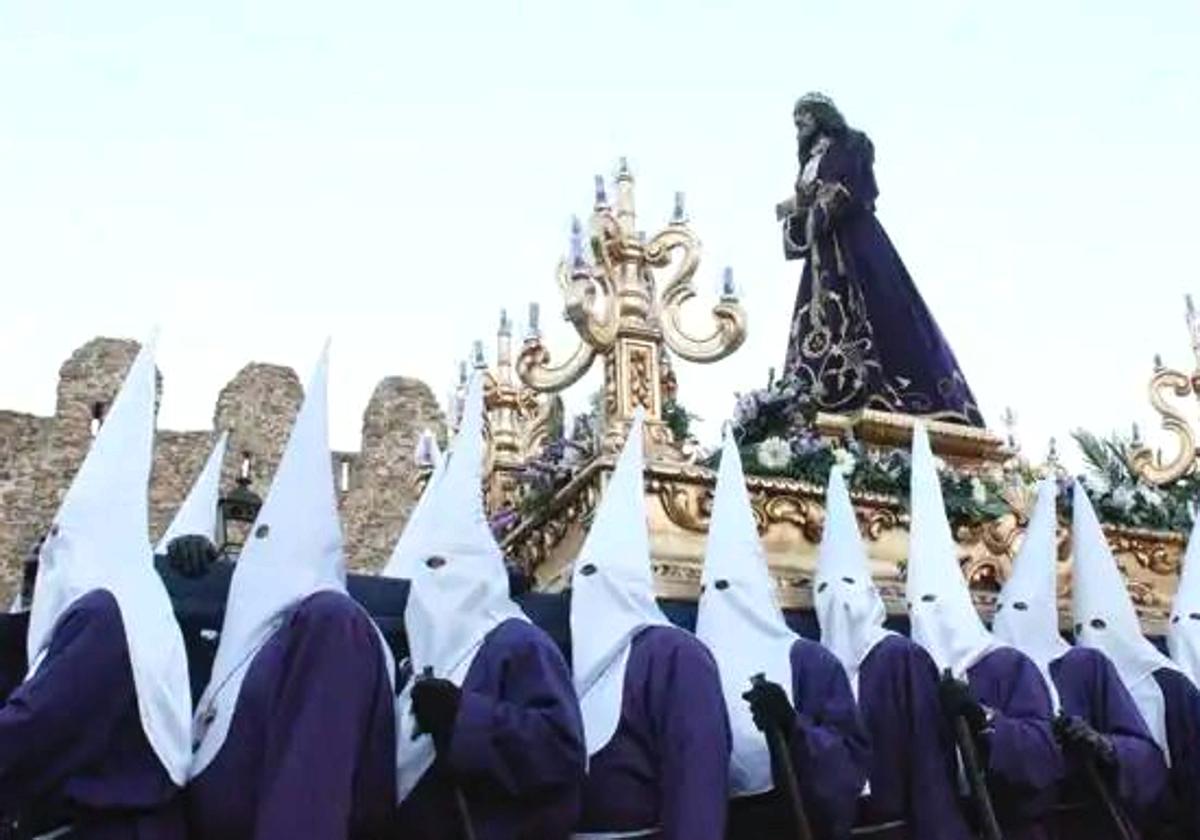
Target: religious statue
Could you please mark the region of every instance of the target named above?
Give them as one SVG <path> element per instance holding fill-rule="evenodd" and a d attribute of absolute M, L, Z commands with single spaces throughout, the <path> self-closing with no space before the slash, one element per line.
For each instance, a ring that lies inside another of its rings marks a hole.
<path fill-rule="evenodd" d="M 850 128 L 831 100 L 822 94 L 810 93 L 801 98 L 794 107 L 799 169 L 794 195 L 776 207 L 777 218 L 782 222 L 785 258 L 805 260 L 791 326 L 785 373 L 798 394 L 814 410 L 842 413 L 869 408 L 982 427 L 983 421 L 971 391 L 948 344 L 875 214 L 874 146 L 863 132 Z"/>

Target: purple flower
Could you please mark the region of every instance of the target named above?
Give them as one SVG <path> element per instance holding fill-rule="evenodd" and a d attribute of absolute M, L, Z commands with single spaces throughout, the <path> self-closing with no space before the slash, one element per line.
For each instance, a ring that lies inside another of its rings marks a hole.
<path fill-rule="evenodd" d="M 793 438 L 792 443 L 792 448 L 793 452 L 797 457 L 801 457 L 809 455 L 817 451 L 821 448 L 821 442 L 819 438 L 811 432 L 806 430 Z"/>
<path fill-rule="evenodd" d="M 489 526 L 493 534 L 498 538 L 503 536 L 516 525 L 519 520 L 519 513 L 510 507 L 505 506 L 493 513 L 489 518 Z"/>

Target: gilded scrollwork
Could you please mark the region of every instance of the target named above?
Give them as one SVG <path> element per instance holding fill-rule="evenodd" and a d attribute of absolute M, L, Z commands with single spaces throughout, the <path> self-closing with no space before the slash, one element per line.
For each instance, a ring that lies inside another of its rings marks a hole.
<path fill-rule="evenodd" d="M 656 495 L 667 517 L 672 523 L 685 531 L 702 534 L 707 532 L 711 516 L 712 504 L 712 492 L 707 488 L 666 480 L 651 478 L 648 483 L 648 490 Z"/>
<path fill-rule="evenodd" d="M 752 508 L 760 534 L 764 535 L 772 575 L 778 583 L 781 603 L 790 608 L 811 605 L 810 585 L 824 521 L 823 490 L 787 479 L 751 477 L 748 482 Z M 652 470 L 647 483 L 648 497 L 657 500 L 663 516 L 655 539 L 666 540 L 672 556 L 692 551 L 696 559 L 671 563 L 691 563 L 700 568 L 705 535 L 710 525 L 714 475 L 708 470 L 682 467 L 657 474 Z M 1168 600 L 1183 547 L 1180 536 L 1108 527 L 1107 536 L 1122 569 L 1131 570 L 1129 588 L 1146 620 L 1152 623 L 1161 619 L 1161 608 Z M 1020 547 L 1027 521 L 1014 512 L 988 522 L 955 528 L 959 564 L 983 613 L 989 614 L 1000 587 L 1011 572 L 1013 558 Z M 852 498 L 860 528 L 872 559 L 874 574 L 890 610 L 903 611 L 904 571 L 907 561 L 909 519 L 901 500 L 857 492 Z M 1069 616 L 1070 577 L 1069 528 L 1061 525 L 1057 531 L 1058 593 Z M 677 573 L 669 591 L 681 594 Z"/>
<path fill-rule="evenodd" d="M 812 543 L 819 543 L 824 521 L 824 511 L 821 505 L 814 500 L 797 495 L 788 494 L 769 497 L 764 504 L 763 509 L 767 523 L 786 523 L 797 527 L 806 540 Z"/>
<path fill-rule="evenodd" d="M 680 253 L 676 270 L 662 288 L 662 322 L 664 338 L 668 346 L 681 357 L 695 362 L 710 362 L 719 360 L 737 350 L 744 341 L 747 333 L 746 315 L 744 309 L 732 299 L 723 299 L 716 304 L 712 312 L 714 327 L 708 334 L 697 336 L 690 333 L 682 326 L 682 307 L 697 295 L 693 282 L 699 264 L 700 242 L 691 231 L 679 224 L 673 224 L 651 240 L 646 248 L 645 259 L 647 264 L 656 268 L 670 266 L 676 252 Z"/>
<path fill-rule="evenodd" d="M 559 284 L 564 293 L 565 314 L 586 344 L 601 352 L 612 348 L 617 338 L 618 318 L 615 287 L 610 275 L 603 271 L 594 270 L 582 265 L 569 271 L 564 260 L 558 268 Z"/>
<path fill-rule="evenodd" d="M 1178 573 L 1183 549 L 1182 538 L 1172 534 L 1170 539 L 1147 539 L 1151 532 L 1128 531 L 1123 529 L 1111 531 L 1108 535 L 1109 542 L 1115 554 L 1131 557 L 1138 566 L 1157 575 L 1174 575 Z"/>
<path fill-rule="evenodd" d="M 520 379 L 530 387 L 538 391 L 551 392 L 562 390 L 577 382 L 589 369 L 597 354 L 597 349 L 581 340 L 567 359 L 559 365 L 551 365 L 551 352 L 537 339 L 529 339 L 525 344 L 518 358 L 516 367 Z"/>
<path fill-rule="evenodd" d="M 1008 570 L 1003 567 L 998 559 L 990 556 L 973 556 L 969 555 L 961 561 L 961 567 L 971 589 L 977 591 L 998 592 Z"/>
<path fill-rule="evenodd" d="M 1152 405 L 1162 418 L 1162 428 L 1176 438 L 1177 445 L 1175 456 L 1164 463 L 1160 454 L 1145 446 L 1139 447 L 1132 452 L 1130 462 L 1134 471 L 1146 481 L 1155 485 L 1167 484 L 1184 476 L 1194 469 L 1197 457 L 1196 438 L 1188 421 L 1182 411 L 1169 403 L 1168 392 L 1179 398 L 1185 397 L 1196 392 L 1191 378 L 1175 370 L 1160 369 L 1155 372 L 1149 387 L 1149 398 Z"/>
<path fill-rule="evenodd" d="M 716 327 L 709 335 L 693 336 L 683 328 L 679 308 L 697 294 L 691 282 L 699 263 L 699 242 L 679 211 L 665 229 L 646 240 L 637 225 L 633 196 L 633 176 L 624 165 L 617 174 L 615 201 L 610 203 L 603 180 L 598 180 L 595 205 L 588 229 L 589 249 L 585 249 L 582 226 L 573 227 L 570 258 L 560 263 L 555 276 L 567 316 L 581 342 L 565 361 L 554 367 L 536 328 L 526 342 L 517 365 L 518 376 L 537 391 L 560 391 L 581 379 L 599 355 L 604 361 L 604 451 L 619 446 L 633 411 L 640 406 L 646 411 L 647 429 L 663 455 L 678 445 L 662 426 L 660 389 L 666 348 L 691 361 L 711 362 L 733 353 L 746 339 L 746 315 L 730 287 L 713 310 Z M 673 275 L 658 293 L 655 271 L 673 267 Z"/>
<path fill-rule="evenodd" d="M 887 507 L 856 507 L 856 517 L 859 522 L 860 530 L 869 541 L 878 541 L 884 532 L 898 529 L 907 521 L 894 509 Z"/>
<path fill-rule="evenodd" d="M 1169 607 L 1169 599 L 1161 592 L 1148 582 L 1139 580 L 1127 581 L 1127 587 L 1131 598 L 1136 606 L 1161 609 Z"/>
<path fill-rule="evenodd" d="M 629 374 L 629 392 L 630 404 L 634 406 L 640 406 L 648 412 L 654 408 L 654 391 L 651 372 L 651 353 L 649 348 L 639 347 L 631 347 L 628 354 Z"/>

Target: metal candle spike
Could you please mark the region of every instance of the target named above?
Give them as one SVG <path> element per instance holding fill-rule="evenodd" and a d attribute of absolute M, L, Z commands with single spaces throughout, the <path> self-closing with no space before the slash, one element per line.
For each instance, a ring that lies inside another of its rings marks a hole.
<path fill-rule="evenodd" d="M 577 268 L 585 264 L 582 229 L 582 224 L 577 216 L 573 216 L 572 219 L 570 239 L 570 263 L 572 268 Z"/>
<path fill-rule="evenodd" d="M 726 300 L 737 300 L 737 292 L 732 267 L 728 266 L 724 268 L 722 278 L 721 299 Z"/>
<path fill-rule="evenodd" d="M 686 223 L 687 219 L 685 208 L 685 195 L 681 190 L 674 193 L 674 205 L 671 220 L 671 224 L 681 224 Z"/>
<path fill-rule="evenodd" d="M 540 336 L 540 326 L 539 322 L 540 314 L 540 305 L 536 302 L 530 302 L 528 312 L 528 321 L 527 336 L 535 338 Z"/>
<path fill-rule="evenodd" d="M 594 204 L 596 209 L 604 208 L 608 206 L 608 202 L 605 183 L 602 175 L 598 174 L 594 176 Z"/>

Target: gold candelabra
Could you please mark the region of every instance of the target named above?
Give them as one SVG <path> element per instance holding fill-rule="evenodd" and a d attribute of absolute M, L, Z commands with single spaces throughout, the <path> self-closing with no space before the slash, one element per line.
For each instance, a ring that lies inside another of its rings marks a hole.
<path fill-rule="evenodd" d="M 531 458 L 537 455 L 561 418 L 561 403 L 556 396 L 540 393 L 520 381 L 515 374 L 511 322 L 505 310 L 501 310 L 496 339 L 495 365 L 489 368 L 481 341 L 474 341 L 470 361 L 459 362 L 458 382 L 447 399 L 447 419 L 451 432 L 457 429 L 468 382 L 468 370 L 473 369 L 482 374 L 486 415 L 487 461 L 484 471 L 488 478 L 485 490 L 489 509 L 515 508 L 519 500 L 520 490 L 517 474 Z M 423 464 L 417 461 L 426 481 L 433 464 Z"/>
<path fill-rule="evenodd" d="M 1149 400 L 1162 419 L 1162 427 L 1177 440 L 1176 455 L 1165 461 L 1160 450 L 1152 450 L 1136 441 L 1130 460 L 1134 471 L 1144 480 L 1153 485 L 1168 484 L 1198 469 L 1196 434 L 1183 411 L 1169 401 L 1171 396 L 1182 398 L 1193 394 L 1200 400 L 1200 316 L 1189 294 L 1186 298 L 1186 318 L 1196 363 L 1195 371 L 1189 376 L 1177 370 L 1165 368 L 1160 357 L 1155 357 L 1155 369 L 1149 385 Z"/>
<path fill-rule="evenodd" d="M 615 179 L 615 200 L 610 203 L 603 177 L 596 176 L 594 205 L 587 232 L 591 248 L 585 248 L 583 227 L 577 219 L 573 222 L 569 256 L 558 264 L 557 280 L 565 305 L 565 315 L 578 333 L 579 342 L 560 364 L 553 364 L 538 327 L 538 304 L 530 305 L 529 333 L 515 365 L 520 380 L 538 392 L 559 392 L 581 379 L 599 355 L 603 360 L 602 449 L 614 453 L 622 445 L 630 419 L 638 406 L 645 410 L 648 437 L 654 455 L 679 458 L 681 454 L 663 420 L 664 397 L 672 382 L 666 350 L 692 362 L 712 363 L 734 352 L 746 339 L 746 314 L 738 300 L 730 268 L 725 270 L 719 300 L 712 310 L 713 329 L 698 336 L 684 326 L 683 305 L 697 295 L 693 282 L 700 260 L 700 241 L 688 225 L 682 193 L 676 193 L 673 216 L 665 228 L 649 238 L 637 226 L 634 197 L 634 179 L 625 160 L 621 160 Z M 659 275 L 669 272 L 663 283 Z"/>

